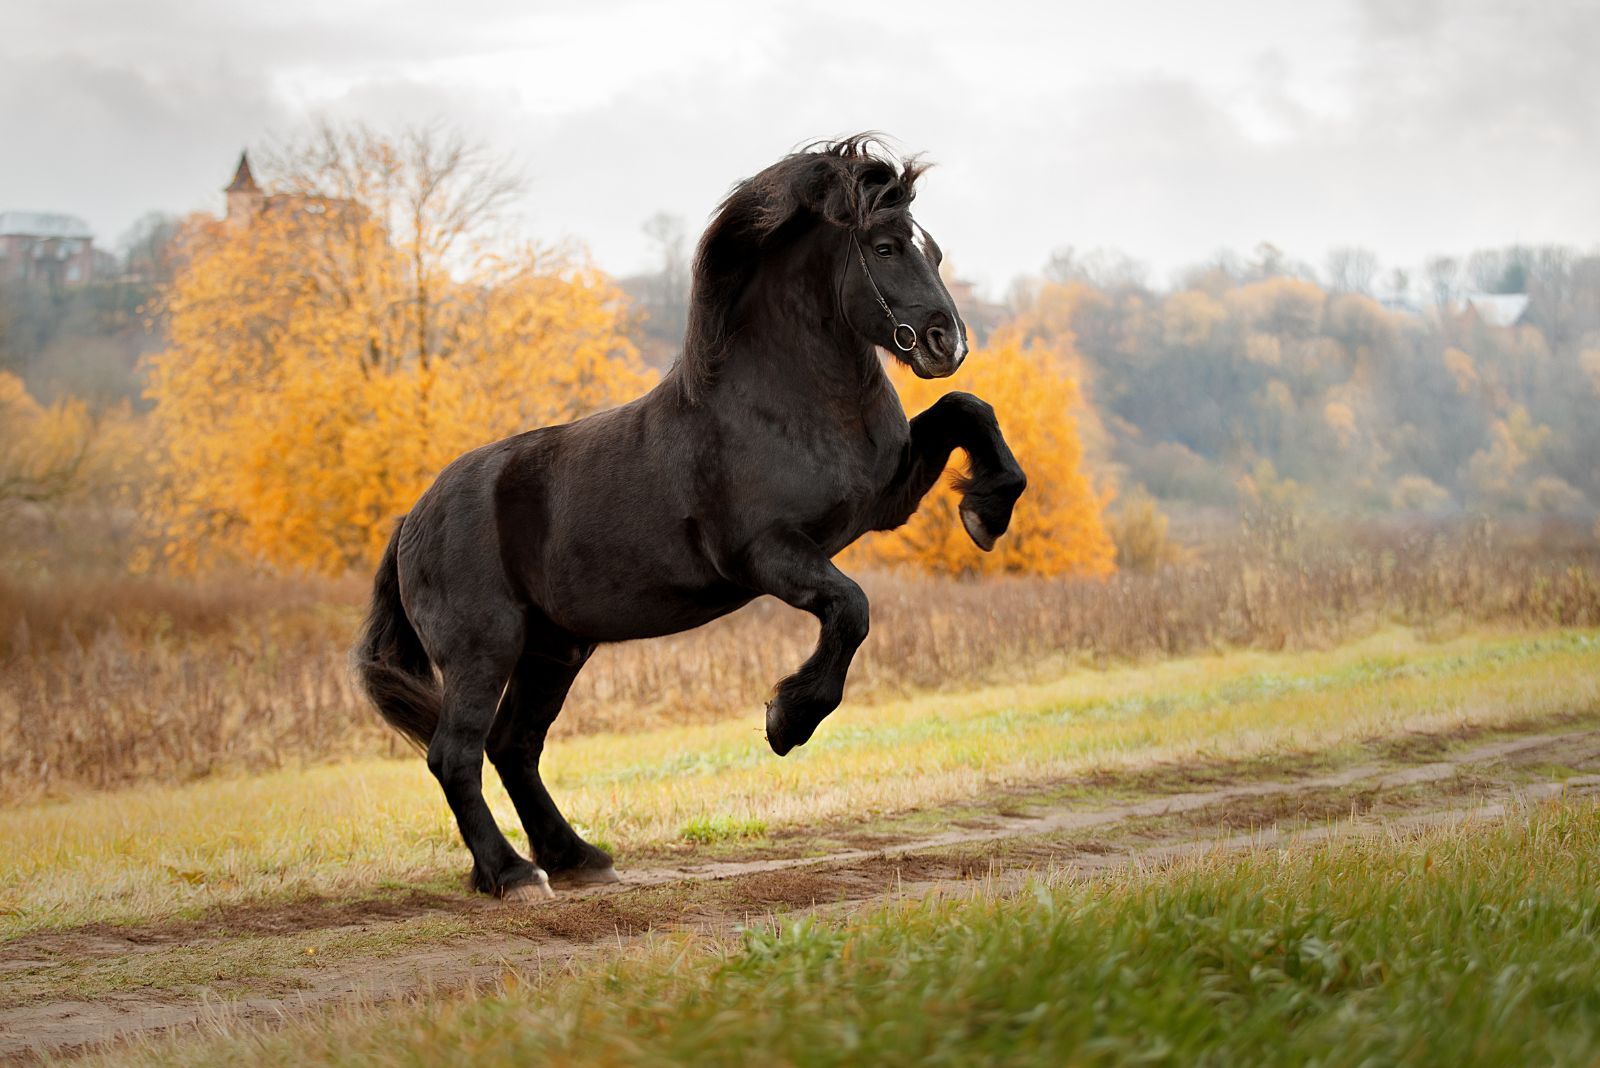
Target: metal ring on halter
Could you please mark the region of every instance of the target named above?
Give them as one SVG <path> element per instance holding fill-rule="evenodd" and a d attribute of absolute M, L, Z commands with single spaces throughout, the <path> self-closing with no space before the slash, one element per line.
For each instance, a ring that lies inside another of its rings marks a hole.
<path fill-rule="evenodd" d="M 893 333 L 893 338 L 896 345 L 902 352 L 912 352 L 918 347 L 918 336 L 914 328 L 904 322 L 896 322 Z M 909 331 L 911 339 L 909 345 L 901 342 L 901 331 Z"/>

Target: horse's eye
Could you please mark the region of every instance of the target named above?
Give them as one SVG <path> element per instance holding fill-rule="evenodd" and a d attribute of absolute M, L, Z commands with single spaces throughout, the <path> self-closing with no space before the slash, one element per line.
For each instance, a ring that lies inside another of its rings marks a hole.
<path fill-rule="evenodd" d="M 875 246 L 875 252 L 878 256 L 886 258 L 892 255 L 894 250 L 893 245 L 886 243 L 881 243 Z"/>

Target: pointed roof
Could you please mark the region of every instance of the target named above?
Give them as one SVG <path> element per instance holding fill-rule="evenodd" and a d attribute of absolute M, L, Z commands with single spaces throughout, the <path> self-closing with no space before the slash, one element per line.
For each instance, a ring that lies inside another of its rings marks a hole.
<path fill-rule="evenodd" d="M 231 183 L 224 189 L 224 193 L 245 192 L 259 192 L 259 188 L 256 183 L 249 164 L 247 151 L 242 151 L 236 171 Z"/>

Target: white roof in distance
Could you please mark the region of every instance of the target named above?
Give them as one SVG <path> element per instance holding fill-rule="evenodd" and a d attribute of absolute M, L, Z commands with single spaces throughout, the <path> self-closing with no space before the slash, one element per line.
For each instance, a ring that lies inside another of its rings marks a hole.
<path fill-rule="evenodd" d="M 1513 325 L 1521 318 L 1529 303 L 1529 297 L 1525 294 L 1484 294 L 1475 293 L 1466 295 L 1465 301 L 1487 325 L 1505 327 Z"/>
<path fill-rule="evenodd" d="M 82 219 L 71 215 L 40 212 L 10 211 L 0 213 L 0 236 L 18 235 L 45 238 L 72 239 L 93 239 L 93 233 Z"/>

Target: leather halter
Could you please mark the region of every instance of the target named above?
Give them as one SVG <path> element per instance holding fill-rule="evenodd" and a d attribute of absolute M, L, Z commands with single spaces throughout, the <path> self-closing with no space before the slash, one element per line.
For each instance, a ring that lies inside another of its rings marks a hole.
<path fill-rule="evenodd" d="M 861 268 L 871 287 L 878 304 L 892 325 L 892 337 L 897 348 L 904 353 L 910 353 L 918 349 L 919 339 L 916 330 L 910 324 L 900 321 L 891 309 L 878 286 L 871 272 L 859 242 L 856 231 L 852 230 L 850 234 Z M 902 331 L 909 333 L 910 339 L 909 343 L 902 343 Z"/>

